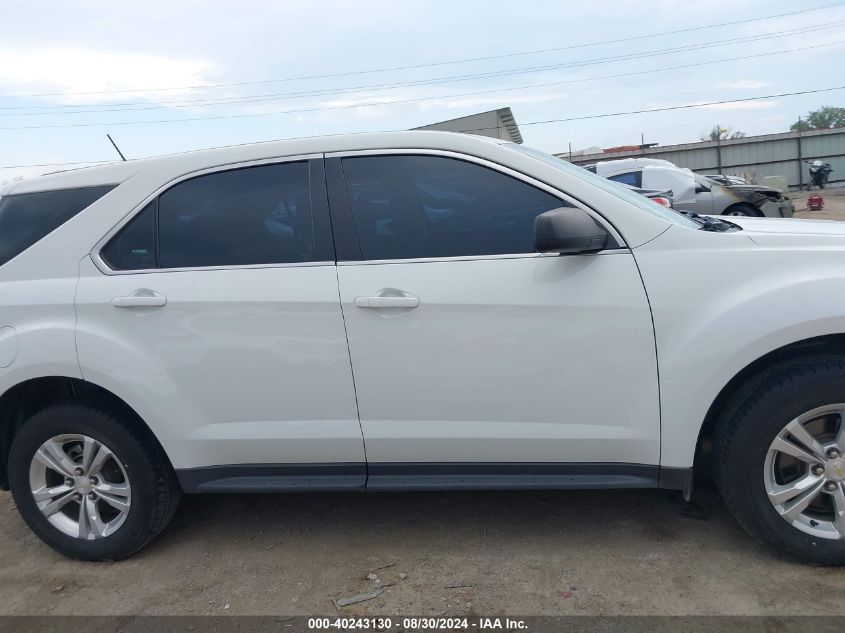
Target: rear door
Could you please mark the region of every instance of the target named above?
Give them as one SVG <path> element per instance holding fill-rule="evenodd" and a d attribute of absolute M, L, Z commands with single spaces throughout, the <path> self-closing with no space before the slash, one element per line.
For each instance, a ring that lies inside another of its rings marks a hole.
<path fill-rule="evenodd" d="M 477 159 L 442 153 L 397 152 L 329 157 L 327 164 L 338 259 L 338 276 L 369 466 L 368 487 L 433 486 L 454 483 L 488 485 L 530 475 L 534 484 L 572 475 L 600 477 L 590 485 L 639 485 L 654 473 L 659 457 L 659 418 L 655 347 L 649 307 L 633 256 L 625 247 L 592 255 L 558 256 L 533 252 L 533 223 L 538 213 L 574 203 L 540 183 Z"/>
<path fill-rule="evenodd" d="M 312 487 L 361 486 L 364 480 L 364 450 L 338 293 L 322 159 L 305 157 L 278 163 L 220 169 L 187 178 L 161 192 L 107 239 L 83 267 L 77 296 L 79 357 L 85 377 L 125 394 L 158 435 L 188 488 L 282 488 L 308 481 Z"/>

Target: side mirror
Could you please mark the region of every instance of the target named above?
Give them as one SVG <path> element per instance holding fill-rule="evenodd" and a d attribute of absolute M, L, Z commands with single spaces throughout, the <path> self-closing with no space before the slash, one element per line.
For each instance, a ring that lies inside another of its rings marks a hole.
<path fill-rule="evenodd" d="M 698 184 L 695 189 L 695 193 L 703 193 L 708 192 L 711 190 L 710 189 L 702 185 Z"/>
<path fill-rule="evenodd" d="M 536 217 L 534 226 L 535 236 L 535 251 L 540 252 L 557 252 L 561 254 L 595 253 L 602 250 L 607 246 L 609 237 L 607 231 L 596 222 L 589 214 L 582 210 L 574 207 L 562 207 L 542 213 Z"/>

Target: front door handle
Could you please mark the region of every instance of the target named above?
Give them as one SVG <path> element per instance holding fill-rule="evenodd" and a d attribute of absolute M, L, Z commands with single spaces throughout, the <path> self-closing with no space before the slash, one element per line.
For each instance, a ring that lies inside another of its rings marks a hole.
<path fill-rule="evenodd" d="M 355 306 L 359 308 L 379 309 L 390 308 L 415 308 L 419 306 L 420 302 L 419 298 L 412 296 L 372 296 L 368 297 L 355 297 L 354 302 Z"/>
<path fill-rule="evenodd" d="M 126 296 L 113 297 L 111 301 L 113 307 L 120 308 L 162 307 L 164 307 L 167 303 L 166 297 L 156 292 L 145 289 L 139 289 L 130 295 Z"/>

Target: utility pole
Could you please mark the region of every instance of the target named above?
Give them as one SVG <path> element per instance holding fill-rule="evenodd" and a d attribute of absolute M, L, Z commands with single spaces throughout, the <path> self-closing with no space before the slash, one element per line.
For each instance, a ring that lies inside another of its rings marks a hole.
<path fill-rule="evenodd" d="M 797 162 L 799 186 L 799 191 L 803 191 L 803 168 L 802 164 L 803 160 L 802 153 L 802 148 L 801 129 L 802 119 L 800 115 L 799 117 L 797 129 Z"/>

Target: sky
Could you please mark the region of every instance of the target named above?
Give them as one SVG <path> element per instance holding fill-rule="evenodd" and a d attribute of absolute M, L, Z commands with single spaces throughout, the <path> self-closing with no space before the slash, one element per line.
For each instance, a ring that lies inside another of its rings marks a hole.
<path fill-rule="evenodd" d="M 128 159 L 239 143 L 336 133 L 400 130 L 510 105 L 526 144 L 550 152 L 647 142 L 663 145 L 696 141 L 716 124 L 753 135 L 786 131 L 798 116 L 825 105 L 845 106 L 845 90 L 675 110 L 551 123 L 541 121 L 741 99 L 845 85 L 841 61 L 845 43 L 845 3 L 828 0 L 696 0 L 523 0 L 509 3 L 471 0 L 268 1 L 168 0 L 122 1 L 0 0 L 0 182 L 70 167 L 58 164 L 118 159 L 105 134 L 112 135 Z"/>

